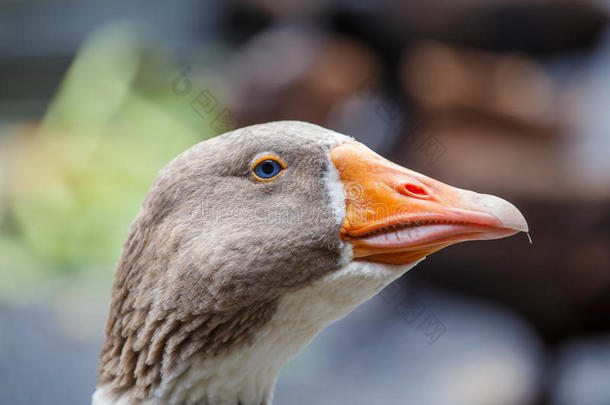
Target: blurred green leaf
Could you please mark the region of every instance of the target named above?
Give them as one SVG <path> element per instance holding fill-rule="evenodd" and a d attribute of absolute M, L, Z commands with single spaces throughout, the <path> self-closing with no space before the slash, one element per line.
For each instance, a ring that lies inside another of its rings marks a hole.
<path fill-rule="evenodd" d="M 23 269 L 11 273 L 10 266 L 30 249 L 48 268 L 74 272 L 95 268 L 111 272 L 120 253 L 120 248 L 127 235 L 129 225 L 135 216 L 144 197 L 161 167 L 190 146 L 213 135 L 209 123 L 190 108 L 188 97 L 175 95 L 171 89 L 171 83 L 178 70 L 162 50 L 140 40 L 134 29 L 126 25 L 113 25 L 97 33 L 85 43 L 68 72 L 42 123 L 34 135 L 23 134 L 11 140 L 6 176 L 9 213 L 17 228 L 20 241 L 5 239 L 0 249 L 8 250 L 15 249 L 11 260 L 0 251 L 0 267 L 3 279 L 30 281 L 44 276 L 36 263 L 24 261 Z M 9 293 L 0 289 L 0 295 Z"/>

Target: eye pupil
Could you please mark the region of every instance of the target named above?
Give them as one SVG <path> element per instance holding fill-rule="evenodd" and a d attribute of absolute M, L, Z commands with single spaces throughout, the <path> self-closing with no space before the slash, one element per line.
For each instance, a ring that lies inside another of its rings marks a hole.
<path fill-rule="evenodd" d="M 275 169 L 273 164 L 269 162 L 264 162 L 262 165 L 262 172 L 267 175 L 271 175 L 274 171 Z"/>

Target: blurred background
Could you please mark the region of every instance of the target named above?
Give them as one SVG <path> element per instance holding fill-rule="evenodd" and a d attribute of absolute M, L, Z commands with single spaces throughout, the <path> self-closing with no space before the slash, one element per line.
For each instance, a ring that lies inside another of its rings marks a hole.
<path fill-rule="evenodd" d="M 114 267 L 130 223 L 159 169 L 187 147 L 236 127 L 279 119 L 306 120 L 351 135 L 392 160 L 453 185 L 501 196 L 517 204 L 529 222 L 533 244 L 523 235 L 503 240 L 462 244 L 436 253 L 345 319 L 326 330 L 279 374 L 276 404 L 609 405 L 610 396 L 610 0 L 397 0 L 207 0 L 145 1 L 3 0 L 0 4 L 0 404 L 88 404 L 93 390 Z"/>

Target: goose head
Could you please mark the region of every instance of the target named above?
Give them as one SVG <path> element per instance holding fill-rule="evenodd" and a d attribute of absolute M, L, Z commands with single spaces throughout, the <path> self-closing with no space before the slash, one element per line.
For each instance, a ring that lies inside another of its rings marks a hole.
<path fill-rule="evenodd" d="M 283 121 L 246 127 L 200 143 L 177 157 L 160 172 L 133 224 L 117 266 L 103 348 L 100 356 L 98 385 L 93 397 L 93 404 L 202 404 L 253 405 L 270 404 L 279 369 L 323 328 L 341 318 L 433 252 L 460 241 L 501 238 L 528 229 L 521 212 L 501 198 L 457 189 L 388 161 L 351 138 L 309 123 Z"/>

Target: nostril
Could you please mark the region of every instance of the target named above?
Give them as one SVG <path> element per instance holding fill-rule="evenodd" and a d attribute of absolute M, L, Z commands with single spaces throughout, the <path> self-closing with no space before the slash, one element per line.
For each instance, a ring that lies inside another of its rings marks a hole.
<path fill-rule="evenodd" d="M 426 194 L 425 190 L 421 187 L 413 184 L 406 184 L 405 187 L 406 190 L 410 192 L 415 194 L 426 195 Z"/>
<path fill-rule="evenodd" d="M 428 197 L 428 194 L 424 188 L 420 186 L 415 184 L 407 183 L 408 184 L 403 184 L 399 189 L 403 195 L 404 194 L 405 194 L 416 197 Z"/>

